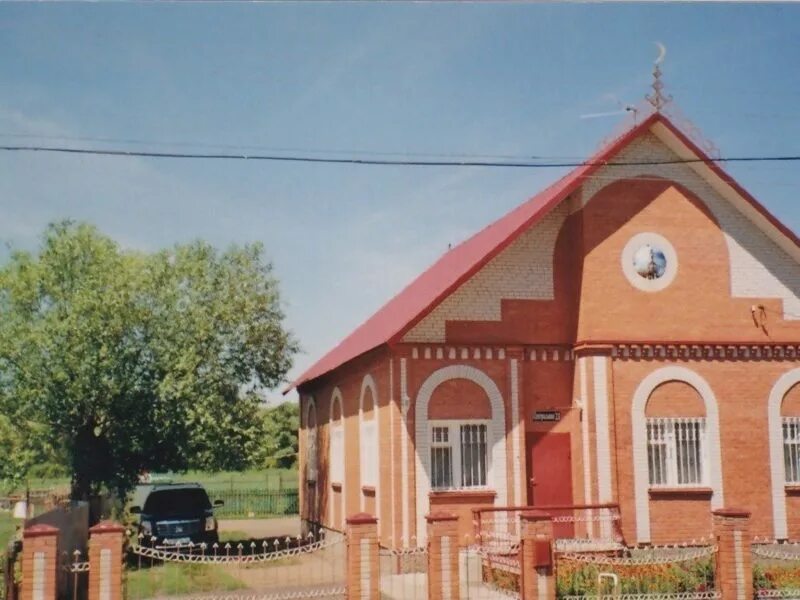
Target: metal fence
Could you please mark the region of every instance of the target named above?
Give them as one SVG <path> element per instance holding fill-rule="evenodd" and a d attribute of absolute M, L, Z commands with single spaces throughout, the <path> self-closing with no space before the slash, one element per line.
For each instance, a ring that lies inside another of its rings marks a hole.
<path fill-rule="evenodd" d="M 645 548 L 635 548 L 613 553 L 603 552 L 557 552 L 556 590 L 558 597 L 564 600 L 572 600 L 578 597 L 602 597 L 607 595 L 629 597 L 653 598 L 665 596 L 674 597 L 678 594 L 684 600 L 706 600 L 716 596 L 715 567 L 715 554 L 718 548 L 709 541 L 701 540 L 692 545 L 657 546 Z"/>
<path fill-rule="evenodd" d="M 473 527 L 476 542 L 484 546 L 494 539 L 502 543 L 509 541 L 518 541 L 520 536 L 520 515 L 531 510 L 544 510 L 552 516 L 553 526 L 553 535 L 559 550 L 598 551 L 610 551 L 624 548 L 624 542 L 620 525 L 620 513 L 618 504 L 584 504 L 586 505 L 515 507 L 498 507 L 473 509 Z"/>
<path fill-rule="evenodd" d="M 379 549 L 380 597 L 384 600 L 424 600 L 428 598 L 428 552 L 426 547 L 419 547 L 415 548 L 393 549 Z"/>
<path fill-rule="evenodd" d="M 800 600 L 800 542 L 790 543 L 755 539 L 751 549 L 753 557 L 753 580 L 754 590 L 757 598 L 769 599 L 778 598 L 788 600 Z"/>
<path fill-rule="evenodd" d="M 142 538 L 128 548 L 123 586 L 125 599 L 140 600 L 173 596 L 215 598 L 258 598 L 262 600 L 277 600 L 322 597 L 341 597 L 345 594 L 346 549 L 343 535 L 333 532 L 321 532 L 319 536 L 276 539 L 257 543 L 194 544 L 172 545 L 154 538 Z"/>
<path fill-rule="evenodd" d="M 219 518 L 259 518 L 298 514 L 299 510 L 299 498 L 297 490 L 289 490 L 273 491 L 261 489 L 218 489 L 210 493 L 214 499 L 223 501 L 224 505 L 215 509 L 215 515 Z"/>

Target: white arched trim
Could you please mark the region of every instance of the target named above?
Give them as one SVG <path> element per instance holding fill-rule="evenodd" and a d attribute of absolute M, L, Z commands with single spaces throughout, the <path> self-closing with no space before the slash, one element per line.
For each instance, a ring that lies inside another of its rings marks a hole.
<path fill-rule="evenodd" d="M 346 453 L 345 446 L 345 419 L 342 393 L 339 388 L 335 387 L 331 395 L 330 403 L 329 422 L 328 461 L 328 494 L 331 499 L 333 495 L 332 483 L 337 483 L 341 485 L 340 499 L 341 509 L 341 523 L 334 523 L 334 503 L 329 500 L 329 522 L 332 527 L 340 527 L 343 531 L 345 523 L 345 512 L 346 508 L 345 495 L 346 464 L 344 458 Z M 335 481 L 332 475 L 334 462 L 341 465 L 341 481 Z M 340 443 L 341 456 L 334 456 L 334 443 Z M 339 421 L 334 420 L 335 406 L 338 402 L 339 412 Z M 335 442 L 336 437 L 339 441 Z"/>
<path fill-rule="evenodd" d="M 434 390 L 445 381 L 456 379 L 464 379 L 474 382 L 482 388 L 489 398 L 492 416 L 488 433 L 492 457 L 487 466 L 487 483 L 496 491 L 497 505 L 502 506 L 507 505 L 507 466 L 505 409 L 502 396 L 495 382 L 484 372 L 474 367 L 466 365 L 452 365 L 440 369 L 431 374 L 420 387 L 415 404 L 416 491 L 417 545 L 422 545 L 425 541 L 426 535 L 425 516 L 429 510 L 428 495 L 430 491 L 430 442 L 428 428 L 428 406 Z"/>
<path fill-rule="evenodd" d="M 376 517 L 380 516 L 380 433 L 377 386 L 372 375 L 368 374 L 363 377 L 359 401 L 359 432 L 360 454 L 360 479 L 361 485 L 374 485 L 375 491 L 375 505 Z M 371 422 L 367 423 L 364 418 L 364 401 L 368 389 L 371 393 L 373 417 Z M 368 464 L 371 459 L 377 460 L 377 466 L 374 481 L 365 483 Z M 376 447 L 370 448 L 365 444 L 366 434 L 366 427 L 374 427 L 373 441 Z M 362 491 L 360 495 L 360 511 L 365 511 L 365 497 Z M 381 519 L 378 518 L 378 528 L 380 532 Z"/>
<path fill-rule="evenodd" d="M 671 381 L 680 381 L 691 385 L 700 395 L 704 403 L 706 416 L 706 457 L 709 463 L 705 468 L 712 491 L 711 502 L 712 509 L 723 507 L 723 492 L 718 407 L 713 391 L 705 379 L 695 372 L 687 368 L 679 366 L 668 366 L 656 370 L 643 379 L 634 393 L 632 409 L 632 429 L 637 543 L 648 543 L 650 538 L 648 453 L 645 408 L 648 400 L 654 389 L 663 383 Z"/>
<path fill-rule="evenodd" d="M 786 507 L 784 454 L 781 409 L 783 400 L 788 391 L 800 381 L 800 368 L 795 368 L 783 374 L 775 383 L 770 393 L 768 403 L 768 423 L 773 516 L 773 523 L 774 535 L 776 539 L 787 539 L 788 533 Z"/>

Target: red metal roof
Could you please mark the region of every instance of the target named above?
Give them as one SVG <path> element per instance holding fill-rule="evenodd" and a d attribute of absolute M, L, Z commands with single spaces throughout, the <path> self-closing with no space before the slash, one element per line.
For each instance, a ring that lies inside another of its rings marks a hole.
<path fill-rule="evenodd" d="M 642 133 L 659 121 L 666 126 L 699 157 L 707 161 L 711 160 L 661 113 L 654 113 L 641 123 L 631 128 L 555 183 L 446 253 L 366 321 L 295 380 L 286 391 L 310 381 L 383 344 L 396 342 L 444 299 L 531 226 L 544 217 L 547 213 L 581 185 L 583 179 L 590 175 Z M 731 185 L 785 235 L 800 246 L 798 238 L 769 213 L 715 164 L 710 162 L 713 171 Z"/>

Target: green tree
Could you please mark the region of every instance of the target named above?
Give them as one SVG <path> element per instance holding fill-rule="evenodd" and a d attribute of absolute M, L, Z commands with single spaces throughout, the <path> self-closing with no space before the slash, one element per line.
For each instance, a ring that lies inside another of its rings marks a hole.
<path fill-rule="evenodd" d="M 38 255 L 17 251 L 0 271 L 0 408 L 7 420 L 21 428 L 19 457 L 5 471 L 20 472 L 43 444 L 62 450 L 72 474 L 72 497 L 83 498 L 105 486 L 124 494 L 132 487 L 141 471 L 230 468 L 246 461 L 237 455 L 259 435 L 260 424 L 252 392 L 282 382 L 298 346 L 284 326 L 278 286 L 260 245 L 235 246 L 221 253 L 202 241 L 151 254 L 125 252 L 90 225 L 65 222 L 48 227 Z"/>
<path fill-rule="evenodd" d="M 264 443 L 261 448 L 262 455 L 255 466 L 270 468 L 294 468 L 297 464 L 298 451 L 299 407 L 297 403 L 291 402 L 284 403 L 263 410 Z"/>

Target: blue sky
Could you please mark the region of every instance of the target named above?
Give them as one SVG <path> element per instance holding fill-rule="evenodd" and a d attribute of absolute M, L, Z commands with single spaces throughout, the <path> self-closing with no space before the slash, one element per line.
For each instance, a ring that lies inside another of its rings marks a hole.
<path fill-rule="evenodd" d="M 668 47 L 663 76 L 676 104 L 726 156 L 800 154 L 800 4 L 674 4 L 264 4 L 0 3 L 0 142 L 205 151 L 246 147 L 328 152 L 586 157 L 617 127 L 622 116 L 586 119 L 581 115 L 618 110 L 620 104 L 637 103 L 648 90 L 658 40 Z M 152 250 L 200 237 L 218 246 L 262 240 L 281 280 L 288 322 L 305 348 L 292 374 L 308 366 L 446 250 L 563 174 L 560 170 L 368 167 L 0 153 L 0 240 L 16 247 L 34 248 L 46 223 L 66 217 L 93 222 L 126 247 Z M 800 177 L 796 163 L 731 164 L 727 170 L 792 229 L 800 230 Z M 80 141 L 58 137 L 142 140 L 148 144 Z"/>

